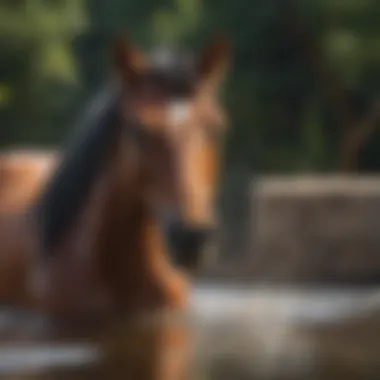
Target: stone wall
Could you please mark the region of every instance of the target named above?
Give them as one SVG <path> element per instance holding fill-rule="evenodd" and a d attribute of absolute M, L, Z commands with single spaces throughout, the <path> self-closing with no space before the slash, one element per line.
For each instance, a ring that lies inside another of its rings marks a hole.
<path fill-rule="evenodd" d="M 252 187 L 253 194 L 250 245 L 248 255 L 248 263 L 244 263 L 242 271 L 252 279 L 278 281 L 288 280 L 293 281 L 369 282 L 380 281 L 380 177 L 333 177 L 265 177 L 257 180 Z"/>

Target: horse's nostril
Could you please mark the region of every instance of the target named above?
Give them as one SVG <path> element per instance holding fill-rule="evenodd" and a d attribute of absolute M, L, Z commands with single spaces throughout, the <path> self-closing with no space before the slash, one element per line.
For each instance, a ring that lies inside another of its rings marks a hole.
<path fill-rule="evenodd" d="M 181 223 L 176 222 L 171 224 L 168 229 L 168 241 L 171 249 L 175 257 L 175 261 L 181 266 L 185 266 L 187 267 L 196 265 L 200 261 L 200 257 L 203 253 L 203 249 L 210 238 L 212 236 L 213 230 L 209 228 L 205 228 L 191 227 Z"/>
<path fill-rule="evenodd" d="M 169 234 L 172 239 L 176 241 L 182 245 L 186 245 L 190 247 L 195 248 L 203 244 L 210 236 L 212 232 L 210 229 L 198 228 L 187 228 L 186 226 L 182 226 L 178 224 L 174 224 L 169 230 Z"/>

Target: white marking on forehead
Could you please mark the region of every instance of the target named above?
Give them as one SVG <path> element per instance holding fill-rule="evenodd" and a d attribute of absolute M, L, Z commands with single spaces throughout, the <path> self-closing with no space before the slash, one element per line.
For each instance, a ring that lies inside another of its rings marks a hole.
<path fill-rule="evenodd" d="M 168 49 L 161 49 L 159 50 L 154 52 L 152 56 L 152 59 L 155 65 L 162 68 L 166 68 L 170 66 L 172 59 L 171 55 Z"/>
<path fill-rule="evenodd" d="M 169 121 L 172 125 L 176 127 L 178 124 L 182 123 L 186 120 L 189 115 L 190 107 L 190 103 L 189 101 L 179 100 L 173 100 L 168 103 L 167 109 Z"/>

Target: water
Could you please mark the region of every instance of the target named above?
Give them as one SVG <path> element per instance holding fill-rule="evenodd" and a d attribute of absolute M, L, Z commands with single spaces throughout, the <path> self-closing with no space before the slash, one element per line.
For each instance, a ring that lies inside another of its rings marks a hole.
<path fill-rule="evenodd" d="M 40 316 L 18 315 L 5 310 L 0 316 L 0 379 L 35 380 L 55 379 L 70 380 L 98 379 L 213 380 L 282 379 L 380 379 L 380 345 L 378 337 L 380 330 L 380 289 L 340 290 L 312 290 L 272 289 L 261 287 L 239 287 L 202 284 L 194 287 L 189 314 L 185 316 L 173 315 L 129 321 L 120 321 L 109 326 L 95 327 L 88 326 L 68 331 L 53 330 Z"/>

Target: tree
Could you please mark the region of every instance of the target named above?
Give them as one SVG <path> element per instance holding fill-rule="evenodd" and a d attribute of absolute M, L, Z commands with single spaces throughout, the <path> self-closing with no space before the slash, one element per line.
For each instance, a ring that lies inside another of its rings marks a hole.
<path fill-rule="evenodd" d="M 2 126 L 0 143 L 7 144 L 18 142 L 30 143 L 37 142 L 50 142 L 58 138 L 63 122 L 67 120 L 64 116 L 80 83 L 76 74 L 75 59 L 70 48 L 71 39 L 86 27 L 86 20 L 82 0 L 73 1 L 67 0 L 57 1 L 25 0 L 23 1 L 10 1 L 0 3 L 0 44 L 2 51 L 0 62 L 1 70 L 0 86 L 3 94 L 0 115 L 0 122 Z"/>

